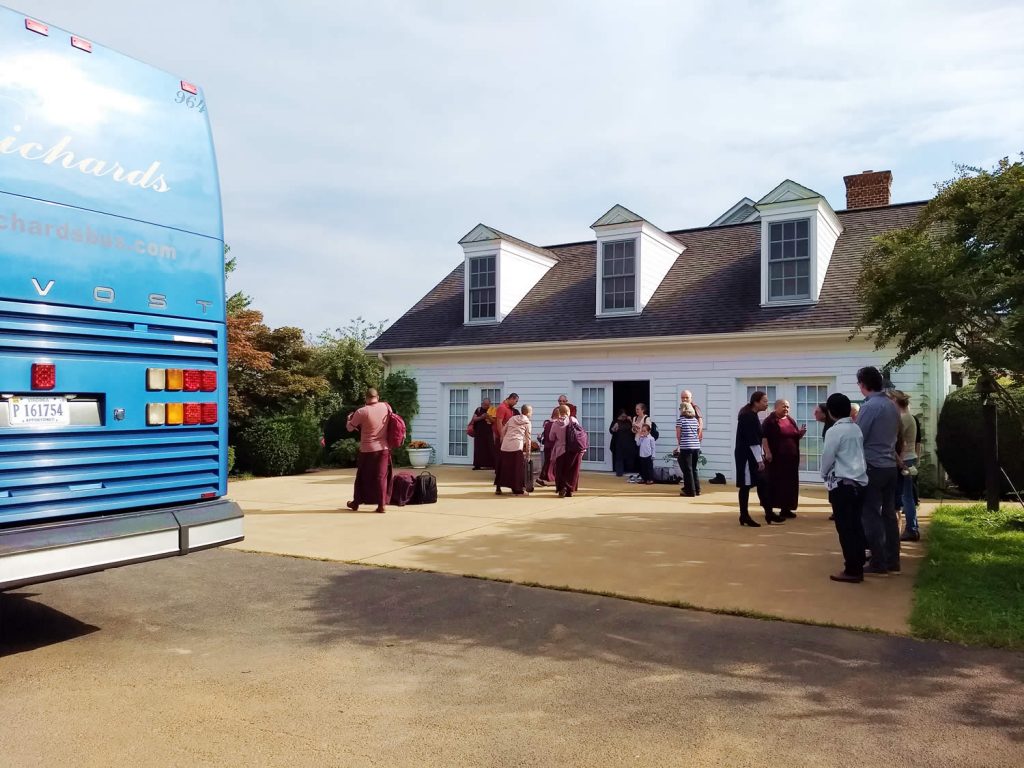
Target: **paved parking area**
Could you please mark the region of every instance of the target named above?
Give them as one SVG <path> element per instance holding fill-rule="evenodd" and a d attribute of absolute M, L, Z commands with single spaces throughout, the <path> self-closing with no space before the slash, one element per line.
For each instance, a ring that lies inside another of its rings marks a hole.
<path fill-rule="evenodd" d="M 343 766 L 347 768 L 592 767 L 843 768 L 866 765 L 923 768 L 1019 768 L 1024 762 L 1024 655 L 888 636 L 731 617 L 459 577 L 217 550 L 0 593 L 0 763 L 7 768 L 119 766 Z"/>
<path fill-rule="evenodd" d="M 907 633 L 913 582 L 922 553 L 922 544 L 904 545 L 903 575 L 869 578 L 861 585 L 836 584 L 827 575 L 841 568 L 841 555 L 823 489 L 805 489 L 796 521 L 753 529 L 739 527 L 734 487 L 705 485 L 701 498 L 680 498 L 675 486 L 637 486 L 606 474 L 584 474 L 581 492 L 570 499 L 559 499 L 551 489 L 540 489 L 531 497 L 494 496 L 489 473 L 454 467 L 432 468 L 439 480 L 440 498 L 438 505 L 392 508 L 384 516 L 369 512 L 351 513 L 343 505 L 350 498 L 354 470 L 323 471 L 296 477 L 251 480 L 231 485 L 230 494 L 246 511 L 246 539 L 238 549 L 358 563 L 412 568 L 599 592 L 719 610 L 749 612 L 788 619 Z"/>

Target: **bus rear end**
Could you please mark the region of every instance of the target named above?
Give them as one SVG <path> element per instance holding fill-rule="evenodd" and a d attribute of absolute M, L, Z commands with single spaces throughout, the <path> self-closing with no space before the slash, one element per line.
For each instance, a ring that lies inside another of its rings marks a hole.
<path fill-rule="evenodd" d="M 0 589 L 222 545 L 242 538 L 242 512 L 226 498 L 227 402 L 223 237 L 218 178 L 205 100 L 201 88 L 40 21 L 0 7 Z"/>

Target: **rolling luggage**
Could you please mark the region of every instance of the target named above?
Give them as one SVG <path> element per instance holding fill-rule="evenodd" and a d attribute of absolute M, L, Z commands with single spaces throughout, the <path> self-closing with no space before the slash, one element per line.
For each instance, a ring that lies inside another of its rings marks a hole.
<path fill-rule="evenodd" d="M 526 492 L 531 493 L 535 491 L 534 480 L 534 462 L 532 458 L 528 457 L 524 457 L 525 468 L 524 477 L 524 488 Z"/>
<path fill-rule="evenodd" d="M 398 472 L 392 479 L 392 490 L 390 498 L 390 505 L 402 507 L 413 502 L 416 478 L 412 473 L 404 472 Z"/>

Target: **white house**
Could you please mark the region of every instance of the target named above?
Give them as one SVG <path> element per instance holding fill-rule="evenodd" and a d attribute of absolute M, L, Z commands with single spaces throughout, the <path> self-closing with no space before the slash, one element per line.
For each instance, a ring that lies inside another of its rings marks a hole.
<path fill-rule="evenodd" d="M 861 262 L 876 235 L 913 224 L 925 203 L 889 204 L 892 175 L 887 171 L 846 176 L 847 210 L 836 212 L 821 194 L 787 179 L 757 202 L 746 197 L 708 227 L 666 231 L 618 204 L 593 223 L 594 240 L 539 248 L 481 223 L 462 239 L 463 262 L 368 347 L 390 367 L 410 370 L 419 383 L 420 412 L 410 427 L 414 437 L 435 444 L 440 462 L 470 464 L 473 452 L 465 427 L 483 396 L 496 401 L 513 391 L 537 408 L 537 430 L 562 392 L 568 394 L 591 438 L 584 468 L 611 470 L 608 427 L 618 410 L 644 401 L 663 433 L 658 445 L 663 454 L 671 451 L 680 392 L 688 388 L 705 414 L 705 471 L 734 475 L 732 454 L 737 410 L 756 388 L 790 400 L 795 420 L 810 427 L 803 445 L 803 480 L 816 481 L 821 447 L 820 428 L 812 418 L 814 406 L 836 390 L 860 400 L 854 374 L 863 365 L 883 366 L 891 356 L 862 337 L 849 339 L 860 313 L 855 291 Z M 949 365 L 939 351 L 922 355 L 889 375 L 894 385 L 912 395 L 912 410 L 922 418 L 928 447 L 950 379 Z"/>

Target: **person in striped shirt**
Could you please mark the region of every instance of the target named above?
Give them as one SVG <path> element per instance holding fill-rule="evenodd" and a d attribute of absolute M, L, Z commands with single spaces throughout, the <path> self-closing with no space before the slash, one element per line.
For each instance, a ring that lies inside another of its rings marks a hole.
<path fill-rule="evenodd" d="M 680 407 L 680 415 L 676 422 L 677 452 L 677 458 L 683 478 L 683 486 L 680 495 L 689 497 L 700 496 L 700 487 L 697 467 L 700 454 L 701 436 L 701 424 L 694 406 L 689 402 L 683 401 Z"/>

